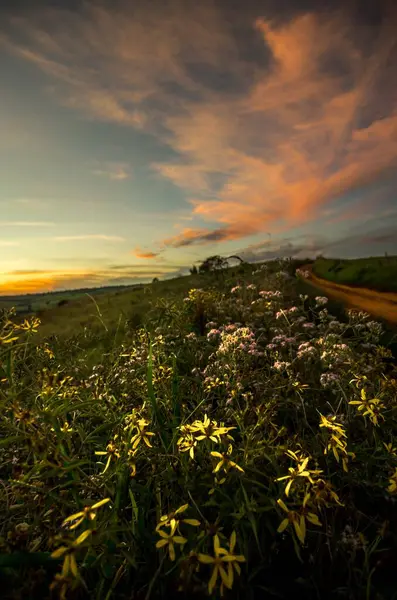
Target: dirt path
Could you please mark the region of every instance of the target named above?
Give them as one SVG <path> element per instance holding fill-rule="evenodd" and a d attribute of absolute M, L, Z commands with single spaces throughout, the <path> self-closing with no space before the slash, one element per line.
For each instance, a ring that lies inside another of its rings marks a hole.
<path fill-rule="evenodd" d="M 365 311 L 376 317 L 389 321 L 390 323 L 397 324 L 397 293 L 389 293 L 379 292 L 365 288 L 360 288 L 338 284 L 323 279 L 316 276 L 312 271 L 312 265 L 306 265 L 300 269 L 309 272 L 309 277 L 304 280 L 313 285 L 321 290 L 326 294 L 339 300 L 348 306 L 360 309 Z"/>

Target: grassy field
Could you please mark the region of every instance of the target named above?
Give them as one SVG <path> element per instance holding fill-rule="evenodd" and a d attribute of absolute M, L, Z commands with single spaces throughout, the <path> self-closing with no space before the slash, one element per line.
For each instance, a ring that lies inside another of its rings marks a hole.
<path fill-rule="evenodd" d="M 372 257 L 360 259 L 345 260 L 339 259 L 317 259 L 313 268 L 315 275 L 336 283 L 354 286 L 364 287 L 375 290 L 386 292 L 397 292 L 397 256 L 391 256 L 389 257 Z"/>
<path fill-rule="evenodd" d="M 82 297 L 66 305 L 43 311 L 41 326 L 34 316 L 26 320 L 4 313 L 0 325 L 0 399 L 3 418 L 0 422 L 0 576 L 3 598 L 129 599 L 229 597 L 239 599 L 287 598 L 368 600 L 396 599 L 397 527 L 397 448 L 393 445 L 397 431 L 397 370 L 385 348 L 379 345 L 382 328 L 367 315 L 350 310 L 343 322 L 333 315 L 326 298 L 306 296 L 293 274 L 297 265 L 285 262 L 262 266 L 251 266 L 217 275 L 193 276 L 94 297 Z"/>
<path fill-rule="evenodd" d="M 7 309 L 14 308 L 18 315 L 24 315 L 42 313 L 48 310 L 53 309 L 59 306 L 64 306 L 74 301 L 87 296 L 87 293 L 93 296 L 116 293 L 118 291 L 121 293 L 127 286 L 120 286 L 119 288 L 115 287 L 106 287 L 90 289 L 86 289 L 62 291 L 10 296 L 0 296 L 0 309 Z M 138 289 L 143 286 L 136 286 Z"/>

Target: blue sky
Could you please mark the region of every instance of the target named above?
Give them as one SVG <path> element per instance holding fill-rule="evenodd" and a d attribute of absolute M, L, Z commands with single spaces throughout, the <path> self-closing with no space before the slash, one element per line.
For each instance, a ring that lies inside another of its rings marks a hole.
<path fill-rule="evenodd" d="M 211 254 L 238 254 L 252 261 L 285 255 L 308 256 L 319 254 L 350 257 L 397 252 L 397 198 L 397 83 L 393 74 L 397 65 L 396 15 L 381 8 L 347 10 L 344 4 L 330 3 L 318 11 L 316 2 L 247 2 L 244 12 L 235 2 L 155 2 L 150 6 L 144 2 L 53 2 L 39 1 L 32 10 L 28 2 L 4 2 L 0 10 L 0 70 L 3 78 L 0 100 L 0 294 L 136 282 L 186 271 L 187 267 Z"/>

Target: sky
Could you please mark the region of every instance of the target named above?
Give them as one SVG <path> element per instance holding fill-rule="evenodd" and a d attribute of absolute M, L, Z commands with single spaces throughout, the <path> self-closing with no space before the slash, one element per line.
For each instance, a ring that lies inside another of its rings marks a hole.
<path fill-rule="evenodd" d="M 322 0 L 226 0 L 101 0 L 0 0 L 0 295 L 134 283 L 175 276 L 209 255 L 238 255 L 252 262 L 285 256 L 312 257 L 319 254 L 349 258 L 397 253 L 397 12 L 393 0 L 326 1 Z"/>

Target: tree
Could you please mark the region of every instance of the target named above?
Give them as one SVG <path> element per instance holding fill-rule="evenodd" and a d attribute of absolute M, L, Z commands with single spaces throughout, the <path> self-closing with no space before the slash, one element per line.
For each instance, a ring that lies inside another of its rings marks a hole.
<path fill-rule="evenodd" d="M 192 275 L 196 275 L 198 273 L 198 269 L 197 269 L 196 265 L 193 265 L 190 269 L 190 274 Z"/>
<path fill-rule="evenodd" d="M 158 277 L 154 277 L 152 281 L 153 284 L 158 283 L 156 282 L 160 282 L 159 281 Z"/>
<path fill-rule="evenodd" d="M 198 269 L 200 273 L 216 272 L 226 268 L 229 266 L 228 259 L 222 257 L 218 255 L 213 256 L 209 257 L 202 262 Z"/>

